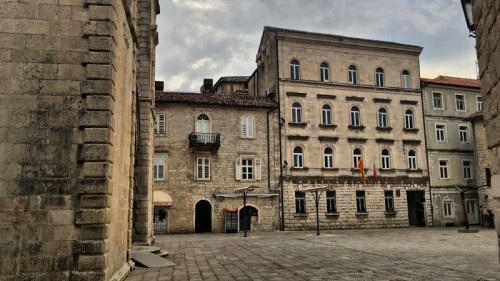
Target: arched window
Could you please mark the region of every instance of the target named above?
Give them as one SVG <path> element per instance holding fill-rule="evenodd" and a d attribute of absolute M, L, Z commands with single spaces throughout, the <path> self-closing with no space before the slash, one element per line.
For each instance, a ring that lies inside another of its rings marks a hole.
<path fill-rule="evenodd" d="M 402 84 L 402 88 L 410 88 L 410 75 L 409 71 L 405 70 L 403 70 L 401 76 Z"/>
<path fill-rule="evenodd" d="M 379 87 L 383 87 L 384 85 L 384 70 L 381 68 L 377 68 L 375 74 L 376 86 Z"/>
<path fill-rule="evenodd" d="M 195 127 L 195 131 L 197 136 L 197 140 L 206 143 L 211 142 L 210 127 L 210 121 L 208 116 L 204 114 L 201 114 L 197 116 L 197 118 Z"/>
<path fill-rule="evenodd" d="M 388 149 L 383 149 L 381 152 L 382 165 L 382 169 L 389 169 L 391 168 L 390 161 L 390 153 Z"/>
<path fill-rule="evenodd" d="M 332 123 L 332 113 L 331 106 L 327 104 L 324 104 L 322 107 L 321 122 L 322 124 L 327 125 L 331 125 Z"/>
<path fill-rule="evenodd" d="M 362 150 L 359 148 L 355 148 L 353 151 L 353 166 L 354 168 L 358 168 L 358 164 L 360 160 L 361 162 L 362 156 Z"/>
<path fill-rule="evenodd" d="M 355 106 L 352 106 L 350 112 L 350 125 L 353 126 L 361 126 L 360 114 L 360 110 L 359 107 Z"/>
<path fill-rule="evenodd" d="M 405 112 L 405 128 L 408 129 L 413 129 L 415 128 L 414 119 L 414 115 L 412 110 L 411 109 L 407 109 Z"/>
<path fill-rule="evenodd" d="M 329 81 L 329 67 L 328 63 L 324 62 L 320 64 L 320 80 L 323 82 Z"/>
<path fill-rule="evenodd" d="M 292 105 L 292 123 L 301 123 L 302 121 L 302 108 L 300 103 L 298 102 L 294 102 Z"/>
<path fill-rule="evenodd" d="M 388 123 L 387 110 L 384 108 L 380 108 L 378 111 L 378 127 L 382 128 L 386 128 L 388 127 Z"/>
<path fill-rule="evenodd" d="M 292 80 L 299 80 L 300 74 L 299 61 L 294 59 L 290 61 L 290 76 Z"/>
<path fill-rule="evenodd" d="M 351 84 L 357 84 L 357 69 L 355 65 L 350 65 L 348 69 L 348 83 Z"/>
<path fill-rule="evenodd" d="M 416 170 L 417 168 L 417 162 L 416 151 L 414 150 L 409 150 L 408 153 L 408 169 L 412 170 Z"/>
<path fill-rule="evenodd" d="M 324 168 L 332 168 L 334 167 L 333 162 L 333 149 L 330 147 L 326 147 L 324 150 L 323 156 L 324 162 L 323 164 Z"/>
<path fill-rule="evenodd" d="M 300 147 L 298 146 L 293 149 L 293 167 L 296 168 L 303 168 L 303 149 Z"/>

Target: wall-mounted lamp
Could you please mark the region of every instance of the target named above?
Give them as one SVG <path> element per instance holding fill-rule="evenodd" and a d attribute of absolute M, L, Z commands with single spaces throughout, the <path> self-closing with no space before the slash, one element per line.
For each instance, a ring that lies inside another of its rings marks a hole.
<path fill-rule="evenodd" d="M 473 17 L 472 6 L 472 1 L 474 0 L 461 0 L 461 2 L 464 14 L 466 21 L 467 26 L 470 32 L 470 37 L 476 37 L 475 33 L 475 29 Z"/>
<path fill-rule="evenodd" d="M 280 117 L 280 125 L 286 124 L 285 123 L 285 119 L 282 117 Z"/>

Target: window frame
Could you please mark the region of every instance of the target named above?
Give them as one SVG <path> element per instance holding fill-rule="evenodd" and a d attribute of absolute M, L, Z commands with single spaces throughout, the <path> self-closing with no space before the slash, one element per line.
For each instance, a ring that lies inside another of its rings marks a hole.
<path fill-rule="evenodd" d="M 463 94 L 455 94 L 455 101 L 456 111 L 466 111 L 466 106 L 465 95 Z M 459 108 L 460 106 L 459 107 L 460 103 L 463 108 Z M 458 97 L 461 97 L 461 99 L 458 99 Z"/>
<path fill-rule="evenodd" d="M 363 190 L 357 190 L 356 193 L 356 212 L 359 213 L 367 213 L 366 198 L 366 192 Z"/>
<path fill-rule="evenodd" d="M 375 71 L 375 83 L 376 87 L 384 87 L 384 69 L 381 67 L 377 67 Z"/>
<path fill-rule="evenodd" d="M 235 161 L 235 179 L 239 181 L 258 181 L 262 179 L 262 160 L 259 158 L 253 155 L 240 155 Z M 252 161 L 252 166 L 247 165 L 243 165 L 244 160 L 245 162 L 250 161 L 248 160 Z M 250 172 L 247 170 L 245 174 L 243 170 L 245 166 L 247 169 L 248 167 L 252 168 Z M 248 174 L 252 173 L 252 179 L 248 179 Z M 247 177 L 247 178 L 243 178 L 244 173 Z"/>
<path fill-rule="evenodd" d="M 447 159 L 438 159 L 438 161 L 439 175 L 441 180 L 447 180 L 451 179 L 449 165 L 449 160 Z M 442 163 L 443 162 L 446 164 L 442 165 Z"/>
<path fill-rule="evenodd" d="M 323 149 L 323 168 L 333 168 L 335 167 L 334 162 L 334 150 L 332 147 L 328 146 Z M 327 149 L 331 151 L 331 153 L 327 153 Z"/>
<path fill-rule="evenodd" d="M 458 125 L 458 127 L 459 139 L 460 143 L 468 143 L 470 142 L 469 133 L 469 127 L 466 125 Z"/>
<path fill-rule="evenodd" d="M 353 168 L 355 168 L 357 169 L 359 161 L 361 161 L 361 160 L 363 156 L 363 151 L 360 147 L 356 147 L 352 150 L 352 154 Z M 355 154 L 356 150 L 359 150 L 360 153 L 359 154 Z"/>
<path fill-rule="evenodd" d="M 167 162 L 167 155 L 165 154 L 155 154 L 153 158 L 153 180 L 156 181 L 165 181 L 167 177 L 166 176 L 167 166 L 166 168 Z"/>
<path fill-rule="evenodd" d="M 211 167 L 210 158 L 208 157 L 197 157 L 196 160 L 196 180 L 210 180 L 211 178 Z M 201 178 L 200 176 L 200 169 L 201 167 L 202 174 Z M 200 164 L 200 160 L 202 161 L 201 166 Z"/>
<path fill-rule="evenodd" d="M 391 163 L 390 154 L 390 150 L 386 148 L 385 148 L 380 151 L 381 162 L 381 169 L 386 170 L 391 169 Z M 386 154 L 383 153 L 386 152 Z"/>
<path fill-rule="evenodd" d="M 454 204 L 452 200 L 444 200 L 442 201 L 443 211 L 443 218 L 447 219 L 451 219 L 455 218 Z"/>
<path fill-rule="evenodd" d="M 415 129 L 415 117 L 414 110 L 409 108 L 406 108 L 404 112 L 404 121 L 405 129 Z M 410 114 L 408 113 L 409 111 L 410 113 Z"/>
<path fill-rule="evenodd" d="M 355 127 L 359 127 L 362 125 L 361 118 L 361 110 L 359 106 L 357 105 L 352 105 L 350 108 L 350 125 Z M 357 110 L 355 111 L 352 109 L 356 108 Z"/>
<path fill-rule="evenodd" d="M 329 64 L 325 62 L 322 62 L 320 65 L 320 81 L 323 82 L 328 82 L 329 80 Z"/>
<path fill-rule="evenodd" d="M 404 70 L 401 72 L 402 88 L 409 89 L 411 86 L 410 76 L 410 72 L 408 70 Z"/>
<path fill-rule="evenodd" d="M 166 114 L 162 113 L 156 113 L 155 116 L 154 125 L 154 129 L 153 131 L 154 135 L 158 136 L 162 136 L 166 135 Z"/>
<path fill-rule="evenodd" d="M 333 113 L 332 106 L 329 104 L 326 103 L 322 105 L 321 110 L 321 124 L 326 125 L 331 125 L 333 124 L 332 111 Z M 328 107 L 328 109 L 325 109 L 325 107 Z"/>
<path fill-rule="evenodd" d="M 356 85 L 358 84 L 357 77 L 357 67 L 355 65 L 351 64 L 348 68 L 348 84 Z"/>
<path fill-rule="evenodd" d="M 395 207 L 394 202 L 395 204 L 394 197 L 394 191 L 392 190 L 384 190 L 384 196 L 385 208 L 385 212 L 390 213 L 394 213 L 395 211 Z"/>
<path fill-rule="evenodd" d="M 292 59 L 290 62 L 290 79 L 293 80 L 300 80 L 300 62 L 296 59 Z"/>
<path fill-rule="evenodd" d="M 334 190 L 328 190 L 330 191 L 326 191 L 326 210 L 327 214 L 334 214 L 338 213 L 337 204 L 336 191 Z"/>
<path fill-rule="evenodd" d="M 462 159 L 462 165 L 463 175 L 465 180 L 469 180 L 473 179 L 473 166 L 472 168 L 473 163 L 472 160 L 468 159 L 464 159 L 463 161 Z M 468 163 L 468 165 L 465 164 Z"/>
<path fill-rule="evenodd" d="M 408 165 L 408 169 L 411 170 L 416 170 L 418 169 L 417 158 L 417 153 L 415 149 L 409 149 L 407 155 Z M 410 155 L 411 152 L 415 153 L 413 154 L 415 155 Z"/>
<path fill-rule="evenodd" d="M 380 107 L 377 112 L 377 126 L 381 128 L 387 128 L 389 127 L 388 118 L 388 110 L 384 107 Z M 382 109 L 385 112 L 381 112 Z"/>
<path fill-rule="evenodd" d="M 304 168 L 304 148 L 301 146 L 295 146 L 292 151 L 293 168 L 300 169 L 300 168 Z M 296 152 L 297 149 L 301 150 L 299 151 L 301 152 Z"/>
<path fill-rule="evenodd" d="M 433 109 L 437 109 L 442 110 L 444 109 L 443 97 L 443 93 L 441 92 L 437 92 L 433 91 L 432 94 L 432 103 Z M 439 107 L 436 107 L 436 101 L 439 101 Z M 436 96 L 437 94 L 438 96 L 438 97 Z"/>
<path fill-rule="evenodd" d="M 446 129 L 446 124 L 436 123 L 435 126 L 436 142 L 440 142 L 441 143 L 446 142 L 447 138 Z"/>
<path fill-rule="evenodd" d="M 295 191 L 295 213 L 298 214 L 307 214 L 306 197 L 306 193 L 302 191 Z"/>
<path fill-rule="evenodd" d="M 484 102 L 483 97 L 481 96 L 476 96 L 476 103 L 477 111 L 481 111 L 483 110 Z"/>
<path fill-rule="evenodd" d="M 240 116 L 240 137 L 242 138 L 249 139 L 253 139 L 254 137 L 255 123 L 255 116 L 251 115 L 244 115 Z"/>
<path fill-rule="evenodd" d="M 292 103 L 291 110 L 292 117 L 291 119 L 292 123 L 303 123 L 302 112 L 302 105 L 300 102 L 296 101 Z M 298 107 L 296 106 L 297 104 L 298 106 Z"/>

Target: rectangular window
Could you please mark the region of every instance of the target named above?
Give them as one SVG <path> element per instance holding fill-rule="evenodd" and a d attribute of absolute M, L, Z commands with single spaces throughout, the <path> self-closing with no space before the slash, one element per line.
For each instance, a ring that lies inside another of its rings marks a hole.
<path fill-rule="evenodd" d="M 299 214 L 304 214 L 306 213 L 305 194 L 304 192 L 296 191 L 295 192 L 295 203 L 296 213 Z"/>
<path fill-rule="evenodd" d="M 243 116 L 240 118 L 241 130 L 241 137 L 244 138 L 253 138 L 254 136 L 254 117 L 252 116 Z"/>
<path fill-rule="evenodd" d="M 477 111 L 482 111 L 483 107 L 483 100 L 482 96 L 477 96 L 476 99 L 477 107 Z"/>
<path fill-rule="evenodd" d="M 437 124 L 435 125 L 436 135 L 436 141 L 440 142 L 444 142 L 446 139 L 445 128 L 446 128 L 444 124 Z"/>
<path fill-rule="evenodd" d="M 464 179 L 472 179 L 472 162 L 469 160 L 464 160 L 463 163 L 463 171 Z"/>
<path fill-rule="evenodd" d="M 327 190 L 326 195 L 327 213 L 337 213 L 336 196 L 336 191 L 328 191 Z"/>
<path fill-rule="evenodd" d="M 449 179 L 449 172 L 448 161 L 446 160 L 439 160 L 439 168 L 440 178 L 443 179 Z"/>
<path fill-rule="evenodd" d="M 465 99 L 464 95 L 456 94 L 455 96 L 456 106 L 456 110 L 460 111 L 464 111 L 465 109 Z"/>
<path fill-rule="evenodd" d="M 451 201 L 443 201 L 443 214 L 444 218 L 454 218 L 453 202 Z"/>
<path fill-rule="evenodd" d="M 356 200 L 357 212 L 360 213 L 366 213 L 366 206 L 365 191 L 356 191 Z"/>
<path fill-rule="evenodd" d="M 394 195 L 393 191 L 384 191 L 385 203 L 385 211 L 388 212 L 393 212 L 395 211 L 394 204 Z"/>
<path fill-rule="evenodd" d="M 443 109 L 442 97 L 442 93 L 437 92 L 433 92 L 432 94 L 433 98 L 433 108 L 436 109 Z"/>
<path fill-rule="evenodd" d="M 156 180 L 165 180 L 165 160 L 166 156 L 164 155 L 156 155 L 154 156 L 153 171 L 153 179 Z"/>
<path fill-rule="evenodd" d="M 459 126 L 459 139 L 461 143 L 467 143 L 469 142 L 468 133 L 468 126 Z"/>
<path fill-rule="evenodd" d="M 166 134 L 165 125 L 165 114 L 155 114 L 154 127 L 154 134 L 157 135 L 164 135 Z"/>
<path fill-rule="evenodd" d="M 250 156 L 245 156 L 247 157 L 237 158 L 235 164 L 236 180 L 261 180 L 261 159 Z"/>
<path fill-rule="evenodd" d="M 197 158 L 197 180 L 209 180 L 210 178 L 210 159 L 208 158 Z"/>

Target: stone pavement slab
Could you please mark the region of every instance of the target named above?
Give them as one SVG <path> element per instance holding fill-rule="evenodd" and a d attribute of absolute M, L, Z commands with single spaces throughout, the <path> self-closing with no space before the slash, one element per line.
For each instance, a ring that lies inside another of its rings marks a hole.
<path fill-rule="evenodd" d="M 241 234 L 202 234 L 157 236 L 155 245 L 171 253 L 166 259 L 174 262 L 175 266 L 166 268 L 144 268 L 138 267 L 127 276 L 126 281 L 153 280 L 204 280 L 209 281 L 224 280 L 264 280 L 268 281 L 295 280 L 457 280 L 500 280 L 500 267 L 496 231 L 482 228 L 478 233 L 458 233 L 458 228 L 403 228 L 401 229 L 371 229 L 322 231 L 320 237 L 309 231 L 285 232 L 249 233 L 249 237 L 244 238 Z"/>

